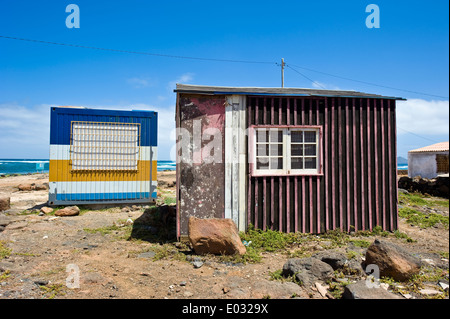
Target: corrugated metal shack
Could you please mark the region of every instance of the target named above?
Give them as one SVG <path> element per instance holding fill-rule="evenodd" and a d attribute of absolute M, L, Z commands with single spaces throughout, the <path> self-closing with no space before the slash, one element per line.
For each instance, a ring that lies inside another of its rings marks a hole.
<path fill-rule="evenodd" d="M 178 84 L 175 91 L 177 95 L 176 120 L 179 129 L 177 143 L 177 224 L 179 237 L 187 235 L 188 216 L 203 218 L 232 218 L 240 230 L 246 230 L 249 224 L 262 229 L 268 228 L 285 232 L 322 233 L 328 230 L 339 229 L 344 231 L 359 230 L 369 230 L 378 225 L 389 231 L 397 229 L 396 115 L 395 110 L 396 101 L 402 98 L 356 92 L 291 88 L 213 87 Z"/>
<path fill-rule="evenodd" d="M 49 187 L 49 205 L 128 203 L 150 203 L 156 199 L 157 173 L 157 113 L 152 111 L 125 111 L 62 107 L 51 107 L 50 142 Z"/>

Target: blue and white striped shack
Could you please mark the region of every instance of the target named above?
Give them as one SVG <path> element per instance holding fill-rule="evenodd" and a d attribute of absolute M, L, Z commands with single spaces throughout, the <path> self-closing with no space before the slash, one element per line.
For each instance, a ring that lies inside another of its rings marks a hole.
<path fill-rule="evenodd" d="M 50 137 L 49 192 L 49 205 L 56 205 L 95 204 L 148 203 L 155 201 L 156 197 L 157 177 L 157 113 L 152 111 L 126 111 L 65 107 L 51 107 Z"/>

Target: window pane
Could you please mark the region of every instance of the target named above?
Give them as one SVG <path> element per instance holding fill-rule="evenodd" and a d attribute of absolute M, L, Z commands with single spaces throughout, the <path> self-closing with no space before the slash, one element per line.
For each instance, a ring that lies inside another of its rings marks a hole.
<path fill-rule="evenodd" d="M 268 131 L 264 129 L 258 129 L 256 133 L 256 136 L 257 142 L 261 142 L 264 143 L 269 142 L 268 137 Z"/>
<path fill-rule="evenodd" d="M 314 144 L 312 145 L 306 144 L 304 145 L 305 149 L 305 154 L 303 155 L 308 156 L 315 156 L 316 154 L 316 145 Z"/>
<path fill-rule="evenodd" d="M 282 156 L 283 154 L 283 145 L 281 144 L 271 144 L 270 147 L 270 155 L 273 156 Z"/>
<path fill-rule="evenodd" d="M 283 141 L 283 131 L 279 130 L 271 130 L 270 133 L 270 142 L 273 143 L 282 143 Z"/>
<path fill-rule="evenodd" d="M 256 162 L 257 166 L 257 169 L 269 169 L 269 158 L 267 157 L 260 157 L 262 158 L 257 158 Z"/>
<path fill-rule="evenodd" d="M 305 169 L 314 169 L 318 168 L 316 166 L 316 158 L 304 158 L 305 165 Z"/>
<path fill-rule="evenodd" d="M 267 144 L 257 144 L 257 156 L 265 156 L 269 155 L 269 145 Z"/>
<path fill-rule="evenodd" d="M 303 169 L 303 158 L 299 157 L 293 157 L 295 158 L 291 158 L 291 169 Z"/>
<path fill-rule="evenodd" d="M 301 131 L 292 131 L 291 134 L 291 142 L 303 142 L 303 132 Z"/>
<path fill-rule="evenodd" d="M 270 169 L 283 169 L 283 158 L 271 158 L 270 161 Z"/>
<path fill-rule="evenodd" d="M 304 135 L 305 142 L 316 142 L 316 132 L 314 131 L 306 131 L 305 130 Z"/>
<path fill-rule="evenodd" d="M 294 156 L 302 156 L 303 154 L 303 145 L 301 144 L 291 144 L 291 155 Z"/>

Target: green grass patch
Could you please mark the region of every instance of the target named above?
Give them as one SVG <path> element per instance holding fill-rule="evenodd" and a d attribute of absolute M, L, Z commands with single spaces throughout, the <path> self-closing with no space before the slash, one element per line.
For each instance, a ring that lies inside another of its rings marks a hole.
<path fill-rule="evenodd" d="M 132 225 L 130 225 L 126 224 L 126 220 L 119 220 L 112 224 L 114 225 L 97 228 L 92 229 L 88 228 L 84 228 L 83 230 L 88 233 L 95 234 L 93 233 L 98 233 L 104 236 L 107 235 L 113 234 L 117 235 L 117 239 L 122 239 L 126 240 L 129 239 L 132 231 Z"/>
<path fill-rule="evenodd" d="M 449 225 L 449 217 L 445 216 L 435 213 L 425 213 L 406 207 L 402 207 L 404 208 L 399 209 L 399 215 L 401 218 L 405 218 L 408 223 L 418 226 L 422 228 L 427 228 L 432 227 L 439 223 L 441 223 L 447 230 Z"/>
<path fill-rule="evenodd" d="M 365 240 L 350 240 L 350 241 L 354 246 L 363 248 L 367 248 L 369 247 L 371 243 Z"/>
<path fill-rule="evenodd" d="M 0 260 L 1 260 L 5 258 L 10 256 L 12 251 L 11 249 L 5 246 L 5 242 L 4 241 L 0 241 Z"/>
<path fill-rule="evenodd" d="M 7 270 L 5 271 L 1 274 L 0 275 L 0 284 L 3 280 L 4 281 L 10 276 L 10 272 L 11 271 Z"/>
<path fill-rule="evenodd" d="M 421 194 L 422 193 L 399 193 L 398 196 L 398 200 L 401 205 L 419 206 L 438 207 L 449 207 L 449 199 L 431 198 L 429 196 Z"/>
<path fill-rule="evenodd" d="M 45 298 L 49 299 L 53 299 L 57 296 L 65 295 L 65 286 L 62 284 L 49 284 L 51 285 L 41 286 L 40 287 L 40 288 L 44 293 Z"/>

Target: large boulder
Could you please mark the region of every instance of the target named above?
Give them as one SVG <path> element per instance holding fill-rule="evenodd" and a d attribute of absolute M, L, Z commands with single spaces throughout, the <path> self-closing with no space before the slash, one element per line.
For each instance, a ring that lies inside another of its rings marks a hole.
<path fill-rule="evenodd" d="M 75 216 L 79 214 L 80 210 L 77 206 L 68 206 L 70 207 L 66 207 L 55 212 L 55 215 L 58 216 Z"/>
<path fill-rule="evenodd" d="M 345 287 L 342 297 L 344 299 L 404 299 L 397 295 L 386 290 L 379 285 L 368 284 L 366 280 L 362 280 L 355 283 L 350 284 Z"/>
<path fill-rule="evenodd" d="M 10 197 L 2 196 L 0 196 L 0 213 L 1 211 L 5 211 L 9 209 L 10 209 Z"/>
<path fill-rule="evenodd" d="M 238 254 L 242 255 L 246 253 L 246 249 L 242 242 L 238 233 L 238 229 L 232 219 L 218 219 L 214 218 L 208 219 L 200 219 L 192 216 L 189 218 L 188 231 L 188 236 L 191 243 L 196 254 L 225 254 L 229 255 Z"/>
<path fill-rule="evenodd" d="M 421 260 L 402 248 L 392 243 L 381 241 L 377 239 L 367 248 L 365 263 L 367 265 L 373 264 L 378 266 L 380 276 L 390 277 L 397 281 L 407 281 L 414 275 L 419 273 L 421 265 Z"/>
<path fill-rule="evenodd" d="M 332 267 L 328 264 L 316 258 L 311 257 L 309 258 L 292 258 L 287 261 L 283 266 L 282 275 L 286 277 L 291 276 L 295 276 L 296 280 L 306 287 L 314 285 L 316 281 L 320 281 L 324 282 L 332 278 L 334 272 Z"/>

